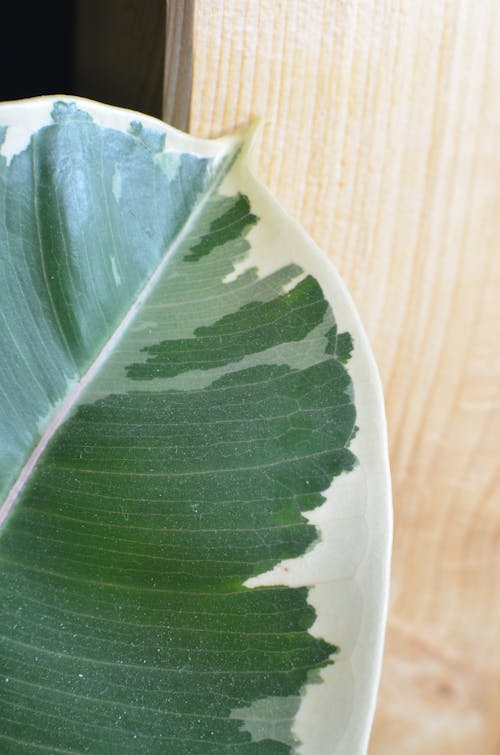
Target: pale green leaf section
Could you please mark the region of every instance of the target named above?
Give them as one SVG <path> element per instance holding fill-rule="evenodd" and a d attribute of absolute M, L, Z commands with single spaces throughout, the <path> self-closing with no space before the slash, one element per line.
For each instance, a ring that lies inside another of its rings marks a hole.
<path fill-rule="evenodd" d="M 257 700 L 250 707 L 233 710 L 231 714 L 232 718 L 243 721 L 242 730 L 251 734 L 252 741 L 273 740 L 278 741 L 292 748 L 296 746 L 297 742 L 291 734 L 291 726 L 297 713 L 300 702 L 300 697 L 274 697 Z"/>

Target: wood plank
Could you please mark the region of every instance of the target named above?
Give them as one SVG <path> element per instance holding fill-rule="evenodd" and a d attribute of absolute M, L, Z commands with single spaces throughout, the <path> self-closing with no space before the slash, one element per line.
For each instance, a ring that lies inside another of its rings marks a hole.
<path fill-rule="evenodd" d="M 162 103 L 162 118 L 168 123 L 184 130 L 188 130 L 192 91 L 193 47 L 194 0 L 166 0 L 166 33 Z"/>
<path fill-rule="evenodd" d="M 500 624 L 500 508 L 498 503 L 500 415 L 498 346 L 500 271 L 500 154 L 497 143 L 500 130 L 500 5 L 495 1 L 447 0 L 287 0 L 197 0 L 194 28 L 194 64 L 191 131 L 199 136 L 216 136 L 260 116 L 272 119 L 254 155 L 259 174 L 337 265 L 359 308 L 379 363 L 386 394 L 394 484 L 395 534 L 391 612 L 379 704 L 370 750 L 371 755 L 392 753 L 490 755 L 498 752 L 500 656 L 497 647 Z"/>

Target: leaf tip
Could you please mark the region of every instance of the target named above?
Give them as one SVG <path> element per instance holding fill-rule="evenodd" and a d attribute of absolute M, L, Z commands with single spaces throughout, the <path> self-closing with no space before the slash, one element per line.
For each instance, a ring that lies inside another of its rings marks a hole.
<path fill-rule="evenodd" d="M 270 125 L 272 121 L 268 118 L 258 118 L 241 129 L 238 135 L 241 139 L 242 146 L 240 156 L 243 160 L 247 160 L 252 152 L 256 143 L 262 132 L 265 126 Z"/>

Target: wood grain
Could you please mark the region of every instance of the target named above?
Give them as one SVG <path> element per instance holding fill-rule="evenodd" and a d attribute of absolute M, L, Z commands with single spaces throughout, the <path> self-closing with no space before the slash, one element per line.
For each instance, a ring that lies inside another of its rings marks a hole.
<path fill-rule="evenodd" d="M 216 136 L 259 116 L 271 119 L 255 155 L 259 174 L 335 263 L 356 301 L 373 346 L 385 385 L 394 483 L 395 528 L 392 597 L 382 683 L 369 754 L 493 755 L 500 751 L 500 655 L 497 648 L 500 626 L 500 523 L 498 450 L 500 434 L 500 367 L 498 353 L 500 270 L 500 7 L 496 0 L 286 0 L 197 0 L 194 24 L 194 61 L 191 131 L 199 136 Z"/>

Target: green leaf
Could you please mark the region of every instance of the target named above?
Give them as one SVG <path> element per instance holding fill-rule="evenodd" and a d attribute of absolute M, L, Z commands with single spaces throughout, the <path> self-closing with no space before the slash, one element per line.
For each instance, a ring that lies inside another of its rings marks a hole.
<path fill-rule="evenodd" d="M 2 294 L 0 312 L 0 492 L 3 499 L 0 539 L 0 748 L 3 753 L 59 752 L 208 754 L 213 753 L 365 752 L 377 687 L 385 620 L 390 529 L 389 492 L 382 399 L 373 360 L 350 300 L 329 264 L 253 176 L 248 167 L 248 134 L 207 142 L 181 134 L 153 119 L 81 100 L 44 98 L 0 107 L 0 283 Z"/>

